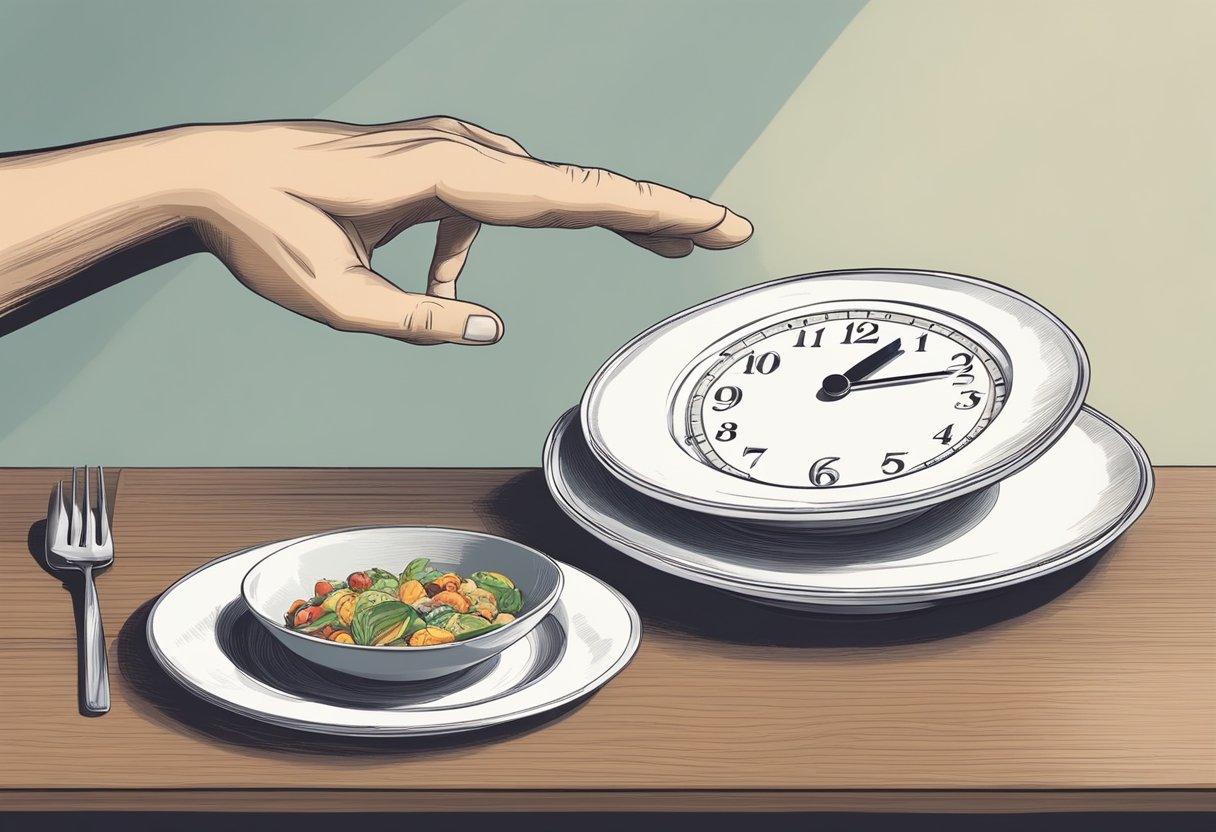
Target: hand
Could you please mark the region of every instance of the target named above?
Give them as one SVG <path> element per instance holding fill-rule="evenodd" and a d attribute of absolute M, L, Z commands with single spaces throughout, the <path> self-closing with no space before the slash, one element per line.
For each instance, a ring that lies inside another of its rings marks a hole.
<path fill-rule="evenodd" d="M 456 299 L 456 282 L 481 224 L 568 228 L 606 227 L 635 244 L 666 257 L 684 257 L 697 246 L 716 250 L 740 245 L 753 233 L 748 221 L 721 206 L 660 185 L 635 181 L 613 172 L 536 160 L 512 139 L 451 118 L 437 117 L 373 126 L 316 121 L 187 126 L 58 149 L 0 156 L 0 194 L 10 211 L 0 225 L 0 325 L 26 319 L 46 301 L 82 296 L 97 288 L 58 291 L 101 259 L 188 225 L 246 286 L 274 302 L 339 330 L 372 333 L 420 344 L 489 344 L 503 336 L 503 323 L 490 309 Z M 437 238 L 425 293 L 403 291 L 372 269 L 371 253 L 409 226 L 437 221 Z"/>
<path fill-rule="evenodd" d="M 724 207 L 659 185 L 636 181 L 613 172 L 536 160 L 512 139 L 451 118 L 430 118 L 368 127 L 324 121 L 189 128 L 179 141 L 183 162 L 205 171 L 186 211 L 208 246 L 247 287 L 280 305 L 339 330 L 375 333 L 419 344 L 489 344 L 503 336 L 503 323 L 491 309 L 456 299 L 456 281 L 482 224 L 567 228 L 605 227 L 635 244 L 666 257 L 684 257 L 697 246 L 717 250 L 740 245 L 753 233 L 749 223 Z M 437 236 L 425 294 L 403 291 L 372 269 L 371 252 L 414 224 L 438 221 Z"/>
<path fill-rule="evenodd" d="M 818 396 L 821 400 L 833 400 L 842 398 L 847 395 L 854 386 L 901 354 L 902 340 L 897 338 L 857 363 L 843 374 L 832 374 L 824 377 Z"/>

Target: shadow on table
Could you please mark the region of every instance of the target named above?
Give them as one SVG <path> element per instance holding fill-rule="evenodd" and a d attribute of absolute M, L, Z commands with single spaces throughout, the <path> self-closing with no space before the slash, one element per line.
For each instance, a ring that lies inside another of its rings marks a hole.
<path fill-rule="evenodd" d="M 496 489 L 478 508 L 489 531 L 529 545 L 599 577 L 622 592 L 632 601 L 648 625 L 713 641 L 749 645 L 793 647 L 867 647 L 924 642 L 972 632 L 1031 612 L 1067 591 L 1093 568 L 1101 557 L 1091 557 L 1074 566 L 1021 585 L 924 610 L 876 615 L 857 615 L 804 612 L 774 608 L 658 571 L 613 549 L 580 528 L 561 511 L 548 490 L 542 470 L 526 471 Z"/>
<path fill-rule="evenodd" d="M 358 765 L 361 757 L 371 765 L 393 756 L 416 758 L 420 744 L 430 756 L 459 752 L 463 749 L 525 735 L 578 709 L 586 698 L 537 717 L 515 721 L 507 725 L 444 736 L 426 737 L 339 737 L 280 727 L 242 716 L 204 701 L 182 687 L 163 670 L 152 654 L 146 635 L 147 620 L 156 599 L 152 599 L 137 609 L 124 624 L 117 639 L 117 661 L 121 675 L 110 680 L 125 687 L 125 700 L 144 716 L 165 725 L 186 730 L 217 740 L 272 754 L 283 752 L 344 756 L 343 767 Z"/>

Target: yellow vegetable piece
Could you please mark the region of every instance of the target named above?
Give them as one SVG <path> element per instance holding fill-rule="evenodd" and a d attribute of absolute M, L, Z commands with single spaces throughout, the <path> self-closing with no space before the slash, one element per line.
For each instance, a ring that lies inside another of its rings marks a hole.
<path fill-rule="evenodd" d="M 469 612 L 482 617 L 491 622 L 498 613 L 496 597 L 488 591 L 475 587 L 471 592 L 464 594 L 470 601 L 471 607 Z"/>
<path fill-rule="evenodd" d="M 492 619 L 491 623 L 497 625 L 501 625 L 509 623 L 515 619 L 515 615 L 508 613 L 500 613 Z"/>
<path fill-rule="evenodd" d="M 426 591 L 422 584 L 416 580 L 410 580 L 401 584 L 398 590 L 398 599 L 405 603 L 411 604 L 420 599 L 426 597 Z"/>
<path fill-rule="evenodd" d="M 329 640 L 340 643 L 354 644 L 353 636 L 348 632 L 339 630 L 334 632 L 329 636 Z"/>
<path fill-rule="evenodd" d="M 329 612 L 336 612 L 337 607 L 343 598 L 356 595 L 352 590 L 344 588 L 329 594 L 324 600 L 322 604 L 323 609 Z"/>
<path fill-rule="evenodd" d="M 497 598 L 490 591 L 476 587 L 469 591 L 463 593 L 473 604 L 487 604 L 497 606 Z"/>
<path fill-rule="evenodd" d="M 335 610 L 340 621 L 345 625 L 350 626 L 352 619 L 358 595 L 353 593 L 345 596 L 339 601 Z"/>
<path fill-rule="evenodd" d="M 414 633 L 409 637 L 408 646 L 427 646 L 440 644 L 451 643 L 455 641 L 455 636 L 452 632 L 439 627 L 429 626 Z"/>

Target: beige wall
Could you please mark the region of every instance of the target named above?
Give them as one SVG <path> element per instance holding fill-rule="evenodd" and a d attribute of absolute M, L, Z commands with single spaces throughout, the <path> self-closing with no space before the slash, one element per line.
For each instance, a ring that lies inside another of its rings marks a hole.
<path fill-rule="evenodd" d="M 716 197 L 750 215 L 758 230 L 749 255 L 767 276 L 824 268 L 882 265 L 944 269 L 992 279 L 1029 294 L 1061 316 L 1085 342 L 1094 370 L 1088 401 L 1136 434 L 1157 464 L 1216 464 L 1216 430 L 1213 426 L 1216 349 L 1209 345 L 1216 306 L 1216 2 L 1057 0 L 1006 2 L 963 0 L 872 0 L 841 35 L 720 187 Z"/>

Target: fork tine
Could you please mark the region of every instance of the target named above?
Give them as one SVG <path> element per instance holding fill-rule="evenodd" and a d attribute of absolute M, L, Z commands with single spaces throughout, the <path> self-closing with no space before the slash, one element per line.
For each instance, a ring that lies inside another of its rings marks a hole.
<path fill-rule="evenodd" d="M 68 515 L 63 499 L 63 485 L 61 480 L 58 480 L 52 492 L 48 513 L 47 541 L 53 546 L 62 546 L 67 543 L 68 537 L 67 529 Z"/>
<path fill-rule="evenodd" d="M 69 516 L 68 533 L 68 544 L 73 546 L 79 545 L 78 541 L 81 531 L 81 516 L 79 506 L 77 491 L 77 468 L 73 465 L 72 472 L 71 505 L 71 511 Z"/>
<path fill-rule="evenodd" d="M 85 526 L 84 537 L 80 544 L 83 546 L 92 547 L 96 545 L 96 522 L 91 500 L 90 489 L 89 467 L 85 465 L 84 474 L 84 504 Z"/>
<path fill-rule="evenodd" d="M 101 533 L 99 542 L 102 546 L 109 542 L 110 534 L 104 476 L 104 470 L 102 466 L 97 466 L 97 472 L 99 497 L 98 502 L 98 518 Z"/>

